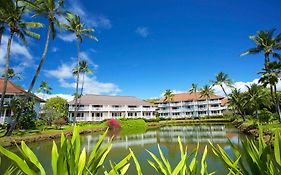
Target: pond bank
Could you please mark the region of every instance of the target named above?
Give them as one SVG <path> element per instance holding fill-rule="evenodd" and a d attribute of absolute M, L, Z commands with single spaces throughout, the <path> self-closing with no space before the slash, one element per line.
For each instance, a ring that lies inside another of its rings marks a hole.
<path fill-rule="evenodd" d="M 28 135 L 18 136 L 4 137 L 0 138 L 0 145 L 4 147 L 16 146 L 14 145 L 18 144 L 22 141 L 26 141 L 24 142 L 29 143 L 40 141 L 49 140 L 60 138 L 62 132 L 67 136 L 72 136 L 72 132 L 71 128 L 66 130 L 59 130 L 48 132 L 44 132 L 35 133 Z M 232 122 L 232 120 L 220 118 L 216 119 L 197 119 L 177 120 L 167 120 L 156 122 L 145 122 L 146 125 L 147 123 L 147 129 L 158 128 L 162 126 L 173 125 L 198 124 L 217 123 L 221 123 Z M 105 131 L 106 129 L 106 125 L 97 127 L 94 123 L 92 124 L 93 128 L 88 127 L 90 126 L 90 125 L 85 128 L 84 129 L 82 125 L 80 129 L 80 134 L 87 134 L 97 132 Z M 130 124 L 136 124 L 136 121 L 130 121 L 132 122 L 127 122 Z M 133 128 L 126 126 L 130 129 L 132 129 Z"/>

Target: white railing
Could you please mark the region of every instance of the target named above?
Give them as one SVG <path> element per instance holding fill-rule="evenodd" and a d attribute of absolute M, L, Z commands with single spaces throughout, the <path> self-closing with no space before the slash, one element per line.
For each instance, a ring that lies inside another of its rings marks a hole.
<path fill-rule="evenodd" d="M 78 111 L 154 111 L 157 109 L 152 107 L 151 108 L 135 107 L 137 108 L 122 107 L 118 108 L 110 107 L 101 107 L 97 108 L 85 107 L 80 107 L 79 106 Z M 74 111 L 75 109 L 75 107 L 69 107 L 69 111 Z"/>

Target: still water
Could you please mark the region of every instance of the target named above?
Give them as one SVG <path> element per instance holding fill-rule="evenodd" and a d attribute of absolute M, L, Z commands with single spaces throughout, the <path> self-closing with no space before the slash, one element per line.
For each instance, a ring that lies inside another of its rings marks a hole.
<path fill-rule="evenodd" d="M 156 174 L 155 170 L 147 163 L 147 159 L 152 160 L 146 150 L 148 150 L 158 155 L 157 143 L 161 146 L 162 150 L 174 168 L 176 164 L 180 159 L 180 155 L 177 137 L 180 135 L 183 145 L 188 147 L 188 151 L 192 151 L 197 147 L 197 143 L 200 143 L 199 152 L 199 158 L 203 152 L 205 145 L 208 145 L 208 155 L 206 159 L 209 172 L 217 172 L 214 174 L 227 174 L 227 171 L 217 157 L 212 152 L 210 148 L 209 141 L 219 145 L 231 154 L 231 150 L 229 140 L 234 144 L 240 144 L 241 140 L 245 139 L 244 135 L 238 133 L 238 130 L 231 125 L 225 124 L 210 124 L 208 125 L 197 125 L 165 126 L 160 128 L 148 130 L 142 133 L 135 134 L 125 133 L 116 136 L 112 144 L 112 149 L 107 158 L 107 162 L 104 167 L 109 170 L 109 160 L 117 162 L 123 159 L 129 152 L 128 148 L 132 149 L 137 157 L 143 171 L 143 174 Z M 33 150 L 47 171 L 47 174 L 52 174 L 51 167 L 51 155 L 52 141 L 45 141 L 41 142 L 33 143 L 28 144 Z M 95 134 L 81 135 L 81 139 L 82 149 L 84 146 L 89 154 L 102 133 L 93 133 Z M 127 174 L 131 175 L 136 174 L 133 161 L 132 162 Z M 7 165 L 9 161 L 2 156 L 2 163 L 1 167 L 3 172 L 5 164 Z M 107 136 L 105 143 L 109 140 L 110 136 Z M 17 152 L 15 148 L 10 149 Z M 55 141 L 59 142 L 59 139 Z"/>

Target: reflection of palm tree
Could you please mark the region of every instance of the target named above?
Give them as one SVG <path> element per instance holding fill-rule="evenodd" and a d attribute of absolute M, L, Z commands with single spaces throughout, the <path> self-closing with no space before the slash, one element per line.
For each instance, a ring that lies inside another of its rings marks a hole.
<path fill-rule="evenodd" d="M 201 94 L 200 98 L 205 97 L 207 100 L 207 107 L 208 117 L 210 116 L 209 105 L 209 100 L 212 95 L 214 95 L 214 92 L 212 88 L 208 85 L 204 85 L 202 89 L 201 87 L 200 94 Z"/>
<path fill-rule="evenodd" d="M 192 83 L 191 88 L 189 91 L 189 93 L 194 93 L 195 95 L 195 99 L 193 99 L 193 104 L 194 114 L 197 118 L 198 116 L 198 115 L 195 108 L 197 105 L 195 105 L 195 100 L 197 100 L 197 88 L 198 90 L 197 85 L 198 84 Z"/>
<path fill-rule="evenodd" d="M 170 107 L 171 109 L 171 101 L 172 101 L 174 96 L 173 92 L 169 89 L 165 91 L 164 96 L 164 101 L 168 102 L 169 104 L 169 115 L 171 111 Z"/>

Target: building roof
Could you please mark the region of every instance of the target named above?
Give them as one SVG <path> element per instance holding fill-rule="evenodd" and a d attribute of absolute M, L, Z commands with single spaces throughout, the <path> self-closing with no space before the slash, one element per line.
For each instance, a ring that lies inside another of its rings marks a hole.
<path fill-rule="evenodd" d="M 171 102 L 187 101 L 200 100 L 204 100 L 208 99 L 205 97 L 201 97 L 201 96 L 200 92 L 195 92 L 197 93 L 182 93 L 174 94 L 173 98 Z M 222 96 L 217 95 L 213 95 L 209 98 L 212 99 L 224 99 L 224 97 Z M 160 103 L 165 102 L 163 97 L 158 103 Z"/>
<path fill-rule="evenodd" d="M 24 89 L 19 86 L 15 85 L 15 84 L 8 80 L 7 83 L 6 95 L 24 95 L 28 93 L 24 90 Z M 0 78 L 0 95 L 3 91 L 4 83 L 4 78 Z M 46 101 L 42 99 L 33 94 L 32 93 L 32 97 L 35 97 L 35 99 L 41 102 L 45 102 Z"/>
<path fill-rule="evenodd" d="M 90 105 L 88 104 L 97 105 L 139 105 L 148 106 L 152 106 L 152 104 L 144 101 L 135 97 L 131 96 L 115 96 L 103 95 L 85 94 L 87 95 L 83 95 L 81 98 L 80 104 L 83 105 Z M 71 105 L 75 104 L 75 102 L 73 99 L 72 101 L 68 103 Z M 79 98 L 78 101 L 80 100 Z"/>

